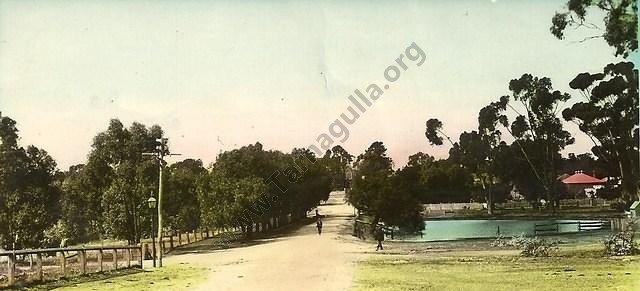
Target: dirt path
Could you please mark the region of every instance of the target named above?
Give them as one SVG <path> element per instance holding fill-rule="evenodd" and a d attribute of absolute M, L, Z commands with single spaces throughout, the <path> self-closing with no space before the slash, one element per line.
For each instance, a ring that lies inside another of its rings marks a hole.
<path fill-rule="evenodd" d="M 319 236 L 316 231 L 315 224 L 305 225 L 280 237 L 258 240 L 257 244 L 243 247 L 221 250 L 207 250 L 206 245 L 199 247 L 197 252 L 170 256 L 165 259 L 168 264 L 174 264 L 185 262 L 207 266 L 209 270 L 207 281 L 195 289 L 202 290 L 348 290 L 351 285 L 356 262 L 364 258 L 364 250 L 369 246 L 355 241 L 348 235 L 350 231 L 353 208 L 343 202 L 344 193 L 334 192 L 326 205 L 320 206 L 319 210 L 323 217 L 323 234 Z"/>

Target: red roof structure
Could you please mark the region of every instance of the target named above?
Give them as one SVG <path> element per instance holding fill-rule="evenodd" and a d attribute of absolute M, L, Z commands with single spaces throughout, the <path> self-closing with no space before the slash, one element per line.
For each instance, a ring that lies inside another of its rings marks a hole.
<path fill-rule="evenodd" d="M 602 180 L 585 174 L 581 172 L 578 172 L 562 180 L 563 184 L 579 184 L 583 185 L 602 184 L 606 182 Z"/>

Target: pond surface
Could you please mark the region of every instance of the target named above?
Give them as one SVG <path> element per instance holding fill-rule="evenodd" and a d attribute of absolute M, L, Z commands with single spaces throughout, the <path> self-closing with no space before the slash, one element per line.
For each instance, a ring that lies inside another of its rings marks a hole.
<path fill-rule="evenodd" d="M 583 232 L 586 224 L 599 222 L 601 220 L 561 220 L 547 219 L 531 220 L 519 219 L 491 220 L 472 220 L 452 219 L 450 220 L 429 220 L 425 221 L 425 228 L 422 235 L 408 236 L 404 236 L 400 239 L 404 240 L 427 241 L 455 240 L 459 239 L 482 238 L 493 238 L 500 234 L 505 237 L 510 237 L 521 234 L 532 235 L 536 234 L 536 225 L 538 225 L 538 229 L 553 229 L 554 235 L 557 223 L 557 233 L 574 233 L 579 232 L 579 221 L 583 226 Z M 591 227 L 592 230 L 598 230 L 603 228 L 597 227 Z"/>

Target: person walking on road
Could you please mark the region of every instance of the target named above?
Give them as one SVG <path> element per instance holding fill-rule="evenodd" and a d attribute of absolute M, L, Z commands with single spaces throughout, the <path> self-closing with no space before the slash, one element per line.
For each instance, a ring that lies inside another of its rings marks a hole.
<path fill-rule="evenodd" d="M 376 247 L 376 251 L 380 250 L 384 250 L 383 247 L 382 242 L 384 239 L 384 231 L 381 225 L 377 226 L 374 234 L 375 238 L 378 243 Z"/>
<path fill-rule="evenodd" d="M 316 224 L 317 229 L 318 233 L 318 235 L 321 235 L 322 229 L 323 224 L 321 219 L 319 218 L 318 217 Z"/>

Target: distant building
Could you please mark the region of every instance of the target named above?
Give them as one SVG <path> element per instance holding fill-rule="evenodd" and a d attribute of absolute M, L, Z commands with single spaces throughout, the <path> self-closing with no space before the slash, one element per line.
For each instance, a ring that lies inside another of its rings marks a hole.
<path fill-rule="evenodd" d="M 567 185 L 568 192 L 575 198 L 594 198 L 596 193 L 596 189 L 602 188 L 606 181 L 583 173 L 583 171 L 577 171 L 572 175 L 564 174 L 558 178 L 563 184 Z"/>

